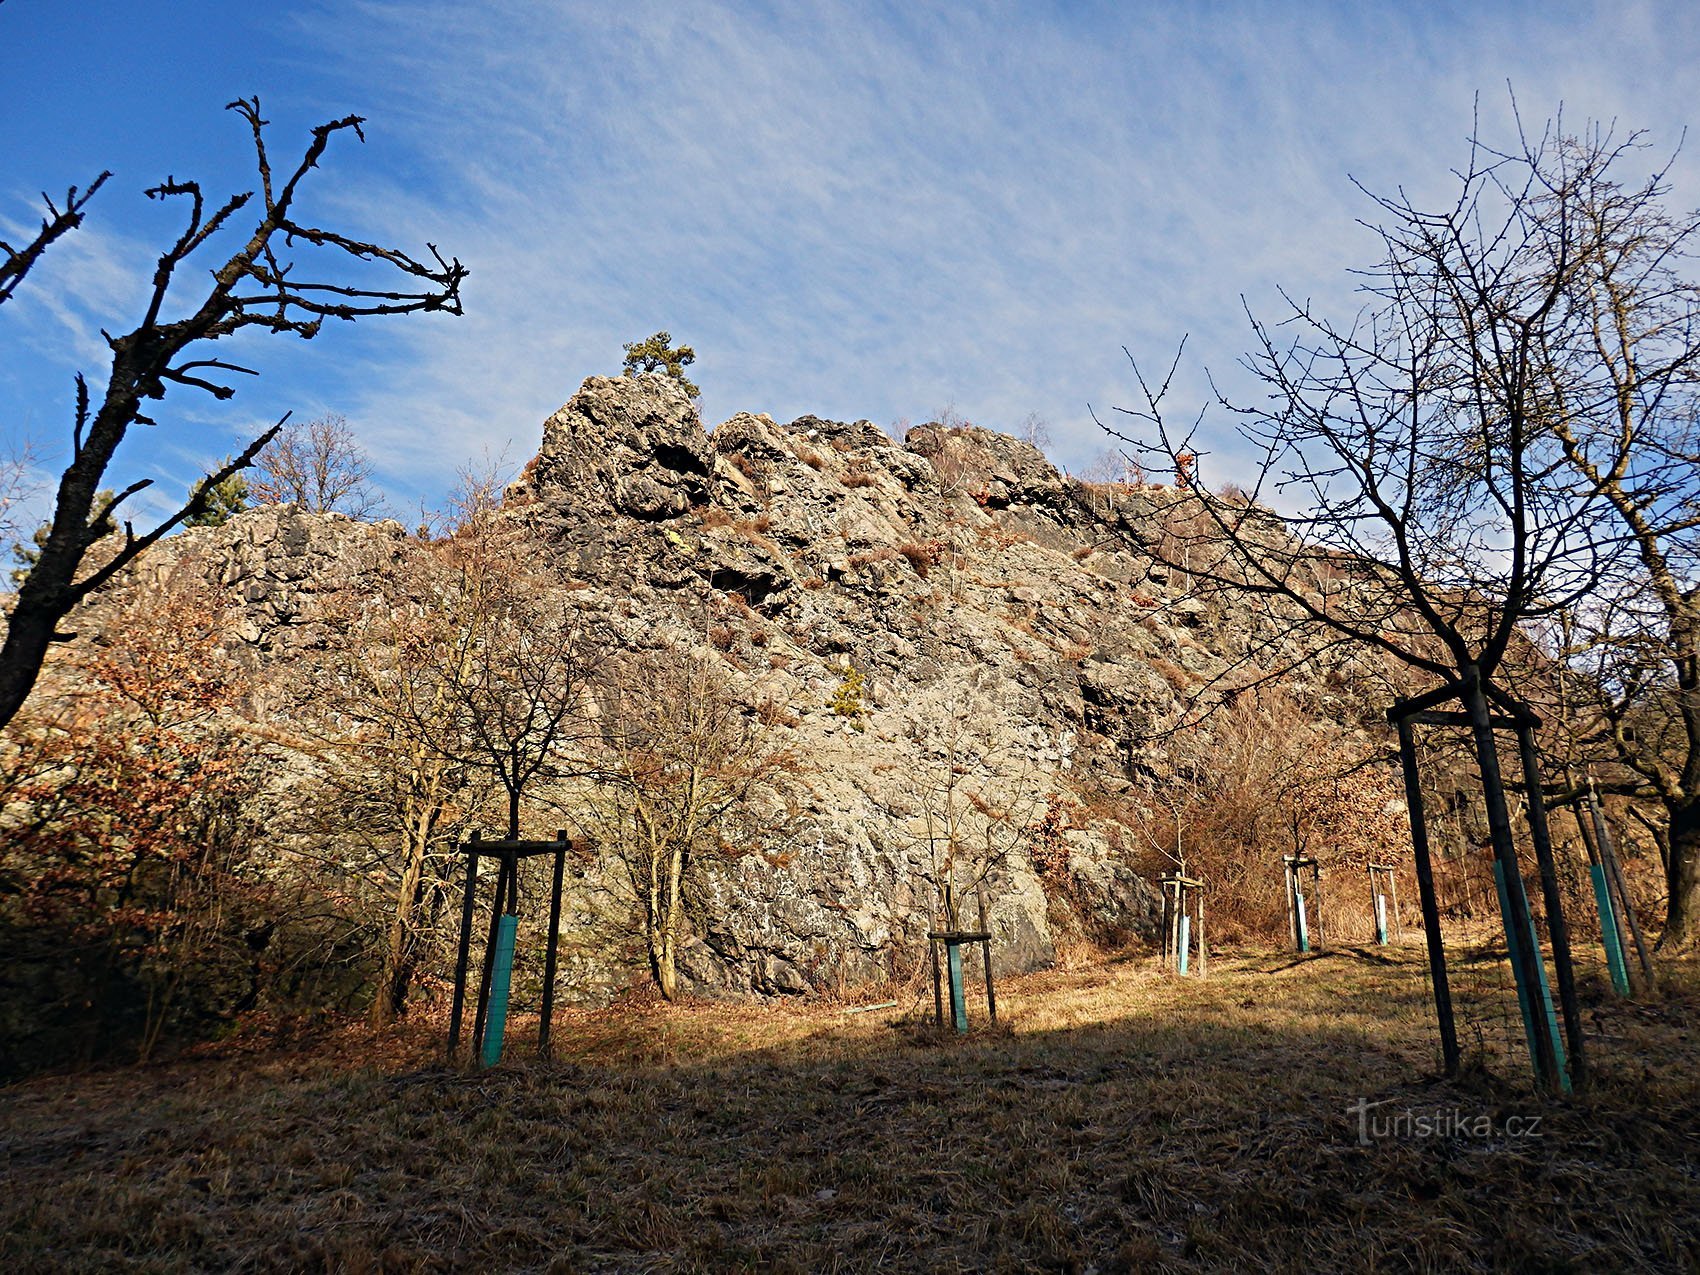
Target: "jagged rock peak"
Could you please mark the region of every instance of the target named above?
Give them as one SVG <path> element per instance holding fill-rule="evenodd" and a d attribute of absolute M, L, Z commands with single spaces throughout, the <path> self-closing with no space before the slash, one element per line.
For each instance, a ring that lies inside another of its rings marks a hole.
<path fill-rule="evenodd" d="M 755 470 L 802 461 L 818 471 L 850 468 L 854 474 L 882 468 L 909 490 L 931 489 L 940 495 L 972 497 L 983 507 L 1002 508 L 1014 504 L 1062 506 L 1068 500 L 1068 482 L 1033 445 L 987 429 L 927 423 L 910 430 L 901 445 L 866 419 L 847 423 L 807 415 L 782 426 L 765 414 L 737 413 L 708 436 L 698 413 L 677 382 L 657 372 L 631 377 L 588 377 L 570 401 L 546 420 L 539 452 L 507 494 L 516 504 L 567 496 L 581 510 L 588 502 L 647 522 L 676 519 L 713 498 L 718 485 L 749 488 Z"/>
<path fill-rule="evenodd" d="M 546 420 L 541 450 L 519 480 L 509 488 L 509 500 L 546 496 L 551 490 L 570 489 L 579 502 L 598 498 L 618 512 L 649 521 L 676 518 L 704 499 L 713 463 L 710 445 L 696 410 L 677 382 L 661 374 L 644 374 L 632 377 L 589 377 L 569 402 Z"/>

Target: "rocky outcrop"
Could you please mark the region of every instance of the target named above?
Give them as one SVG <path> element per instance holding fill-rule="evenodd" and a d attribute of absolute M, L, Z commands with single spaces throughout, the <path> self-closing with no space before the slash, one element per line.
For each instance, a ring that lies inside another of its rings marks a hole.
<path fill-rule="evenodd" d="M 697 992 L 789 994 L 909 977 L 919 966 L 944 876 L 963 890 L 984 880 L 998 967 L 1008 972 L 1044 966 L 1063 937 L 1115 938 L 1152 932 L 1158 901 L 1115 814 L 1118 799 L 1156 759 L 1141 742 L 1229 662 L 1290 657 L 1263 619 L 1220 596 L 1208 598 L 1131 546 L 1164 518 L 1165 488 L 1085 485 L 1064 476 L 1030 445 L 986 430 L 921 425 L 899 443 L 869 423 L 738 414 L 708 434 L 679 386 L 661 375 L 592 379 L 545 423 L 540 451 L 505 495 L 509 516 L 533 523 L 555 549 L 551 568 L 578 605 L 594 610 L 631 646 L 692 642 L 726 665 L 748 706 L 806 764 L 794 783 L 784 837 L 717 862 L 698 882 L 681 976 Z M 354 588 L 407 543 L 399 524 L 367 525 L 283 507 L 245 513 L 222 528 L 182 537 L 169 556 L 196 553 L 241 609 L 239 639 L 251 663 L 306 658 L 331 635 L 316 627 L 317 601 Z M 564 990 L 592 1000 L 644 975 L 629 944 L 598 944 L 608 896 L 593 866 L 570 902 Z"/>
<path fill-rule="evenodd" d="M 189 564 L 224 592 L 236 611 L 230 647 L 247 668 L 270 666 L 325 647 L 333 635 L 325 622 L 326 600 L 365 589 L 366 575 L 396 561 L 404 546 L 407 532 L 393 519 L 370 525 L 338 513 L 316 513 L 288 504 L 254 507 L 220 526 L 190 530 L 140 561 L 135 574 L 144 587 Z"/>
<path fill-rule="evenodd" d="M 1100 937 L 1151 932 L 1157 901 L 1108 810 L 1145 762 L 1139 742 L 1197 686 L 1267 637 L 1251 614 L 1228 614 L 1106 530 L 1161 518 L 1162 490 L 1089 487 L 1064 477 L 1031 445 L 985 430 L 921 425 L 900 444 L 871 424 L 737 414 L 708 435 L 677 384 L 655 375 L 589 381 L 545 426 L 541 452 L 509 493 L 510 504 L 556 532 L 562 574 L 609 596 L 649 627 L 660 616 L 715 650 L 808 768 L 795 838 L 780 852 L 742 856 L 704 888 L 683 970 L 699 990 L 795 992 L 905 974 L 922 949 L 940 877 L 937 829 L 927 827 L 964 756 L 1010 801 L 1005 828 L 967 808 L 964 841 L 994 848 L 957 864 L 959 884 L 985 873 L 999 965 L 1009 971 L 1046 964 L 1064 932 Z M 851 719 L 831 707 L 849 668 L 863 675 L 863 712 Z M 1050 845 L 1035 843 L 1044 815 Z"/>

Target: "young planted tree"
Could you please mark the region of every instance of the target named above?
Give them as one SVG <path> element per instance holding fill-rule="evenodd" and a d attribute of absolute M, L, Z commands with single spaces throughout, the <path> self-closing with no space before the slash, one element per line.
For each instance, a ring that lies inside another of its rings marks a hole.
<path fill-rule="evenodd" d="M 771 746 L 758 719 L 739 702 L 723 671 L 710 656 L 666 647 L 613 661 L 601 682 L 602 767 L 590 798 L 590 827 L 601 849 L 619 864 L 635 898 L 645 946 L 658 988 L 670 1000 L 678 993 L 678 954 L 685 935 L 693 881 L 708 859 L 750 851 L 775 834 L 784 776 L 797 768 L 792 756 Z"/>
<path fill-rule="evenodd" d="M 967 687 L 947 721 L 912 716 L 906 732 L 913 748 L 912 761 L 900 786 L 908 815 L 900 824 L 926 853 L 930 877 L 940 903 L 961 899 L 1007 868 L 1012 855 L 1033 841 L 1047 812 L 1047 793 L 1037 768 L 1015 739 L 1017 717 L 974 687 Z M 949 927 L 957 918 L 940 918 Z"/>
<path fill-rule="evenodd" d="M 12 719 L 32 689 L 62 619 L 171 530 L 204 510 L 222 483 L 249 465 L 278 430 L 268 430 L 239 455 L 196 484 L 179 510 L 140 534 L 124 521 L 121 546 L 93 571 L 81 570 L 91 548 L 117 520 L 121 504 L 152 482 L 138 479 L 106 499 L 99 495 L 102 480 L 131 425 L 155 423 L 142 409 L 174 387 L 199 389 L 223 401 L 235 394 L 228 378 L 253 371 L 203 352 L 205 344 L 249 328 L 313 338 L 327 319 L 353 320 L 376 315 L 437 311 L 458 314 L 465 268 L 428 245 L 429 261 L 302 222 L 294 208 L 301 184 L 340 131 L 361 136 L 362 117 L 350 116 L 316 127 L 301 159 L 280 183 L 274 177 L 257 98 L 230 103 L 251 132 L 259 181 L 259 218 L 237 247 L 196 284 L 185 282 L 183 268 L 248 209 L 255 192 L 233 195 L 209 213 L 199 183 L 169 179 L 145 192 L 150 198 L 184 200 L 189 208 L 183 232 L 158 258 L 142 319 L 133 329 L 106 338 L 114 356 L 104 389 L 96 398 L 78 375 L 70 461 L 58 481 L 49 536 L 19 589 L 0 652 L 0 727 Z M 88 201 L 105 179 L 105 174 L 85 193 L 71 192 L 63 212 L 51 206 L 39 233 L 21 249 L 0 244 L 0 304 L 9 299 L 54 241 L 79 224 Z M 371 279 L 367 272 L 318 274 L 310 264 L 326 257 L 343 265 L 378 263 L 399 276 L 395 281 Z"/>
<path fill-rule="evenodd" d="M 1150 776 L 1138 791 L 1130 813 L 1155 868 L 1167 873 L 1184 864 L 1185 873 L 1205 880 L 1218 934 L 1278 938 L 1285 916 L 1278 863 L 1285 854 L 1315 855 L 1326 871 L 1347 866 L 1361 873 L 1369 862 L 1393 859 L 1407 838 L 1395 769 L 1387 765 L 1383 750 L 1300 703 L 1288 690 L 1273 686 L 1239 696 L 1201 722 L 1168 736 L 1154 759 L 1164 778 Z"/>
<path fill-rule="evenodd" d="M 573 605 L 567 592 L 538 568 L 548 549 L 533 533 L 485 501 L 446 540 L 435 546 L 439 582 L 431 596 L 453 600 L 454 626 L 445 634 L 448 657 L 438 673 L 452 728 L 436 744 L 455 764 L 492 776 L 506 797 L 506 837 L 520 838 L 524 794 L 539 784 L 585 774 L 589 767 L 585 754 L 595 731 L 587 712 L 587 692 L 612 642 L 606 625 Z"/>
<path fill-rule="evenodd" d="M 1367 305 L 1355 321 L 1343 325 L 1293 301 L 1279 327 L 1252 320 L 1258 348 L 1246 364 L 1266 391 L 1263 405 L 1236 409 L 1243 439 L 1260 459 L 1260 478 L 1248 501 L 1209 495 L 1192 433 L 1170 431 L 1161 407 L 1166 386 L 1145 382 L 1139 443 L 1178 478 L 1167 515 L 1197 532 L 1182 536 L 1179 555 L 1149 532 L 1134 531 L 1144 548 L 1208 585 L 1261 595 L 1309 626 L 1395 658 L 1458 702 L 1468 719 L 1496 862 L 1501 866 L 1521 986 L 1535 988 L 1540 975 L 1535 955 L 1519 938 L 1529 916 L 1495 744 L 1491 702 L 1505 703 L 1504 662 L 1532 625 L 1573 611 L 1596 594 L 1622 547 L 1600 483 L 1569 463 L 1557 426 L 1567 411 L 1566 370 L 1596 349 L 1596 314 L 1576 301 L 1599 236 L 1572 208 L 1604 155 L 1551 129 L 1507 153 L 1474 139 L 1451 205 L 1420 208 L 1405 194 L 1376 198 L 1380 260 L 1364 274 Z M 1556 875 L 1547 860 L 1541 868 L 1567 1031 L 1577 1055 L 1581 1038 Z M 1528 1019 L 1540 1070 L 1552 1081 L 1555 1057 L 1543 1015 Z M 1261 502 L 1266 495 L 1293 511 L 1279 516 Z"/>
<path fill-rule="evenodd" d="M 526 794 L 588 769 L 587 687 L 609 644 L 600 623 L 571 604 L 570 594 L 537 568 L 548 549 L 532 532 L 494 506 L 490 482 L 475 482 L 462 493 L 441 540 L 375 541 L 359 575 L 362 584 L 328 606 L 322 618 L 342 637 L 307 674 L 286 740 L 318 760 L 334 831 L 363 841 L 391 882 L 392 900 L 385 923 L 381 990 L 372 1013 L 379 1024 L 403 1012 L 418 961 L 422 928 L 440 903 L 456 858 L 450 848 L 499 794 L 507 838 L 520 838 Z"/>
<path fill-rule="evenodd" d="M 0 446 L 0 546 L 15 542 L 22 531 L 23 525 L 20 520 L 24 503 L 33 493 L 32 470 L 35 459 L 33 449 L 27 444 L 12 442 Z"/>

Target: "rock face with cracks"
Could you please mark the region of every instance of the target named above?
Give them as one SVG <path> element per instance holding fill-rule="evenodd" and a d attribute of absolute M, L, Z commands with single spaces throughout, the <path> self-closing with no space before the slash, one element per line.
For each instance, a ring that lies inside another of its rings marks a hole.
<path fill-rule="evenodd" d="M 964 926 L 977 924 L 971 887 L 983 878 L 998 970 L 1028 970 L 1051 962 L 1061 937 L 1148 934 L 1156 927 L 1155 885 L 1135 870 L 1132 833 L 1105 815 L 1142 766 L 1137 743 L 1195 687 L 1262 638 L 1253 614 L 1226 615 L 1106 530 L 1160 510 L 1161 492 L 1088 486 L 1065 478 L 1032 446 L 984 429 L 919 426 L 900 444 L 869 423 L 737 414 L 708 435 L 675 382 L 656 375 L 592 379 L 545 424 L 542 450 L 508 493 L 508 505 L 548 527 L 562 547 L 560 572 L 610 596 L 628 623 L 711 647 L 733 671 L 748 700 L 806 763 L 796 833 L 783 848 L 737 856 L 699 890 L 683 972 L 698 991 L 804 992 L 907 976 L 921 958 L 944 877 L 953 876 Z M 859 676 L 857 713 L 837 702 L 853 671 Z M 954 856 L 944 825 L 959 819 Z"/>
<path fill-rule="evenodd" d="M 1154 883 L 1139 872 L 1137 834 L 1116 820 L 1119 800 L 1150 766 L 1140 742 L 1221 669 L 1277 639 L 1269 621 L 1217 594 L 1206 600 L 1115 532 L 1162 519 L 1164 488 L 1084 484 L 1061 475 L 1033 446 L 987 430 L 921 425 L 899 443 L 871 424 L 737 414 L 709 434 L 674 381 L 655 375 L 592 379 L 544 424 L 541 449 L 504 497 L 509 516 L 531 522 L 557 549 L 550 567 L 577 605 L 595 610 L 633 647 L 668 641 L 713 653 L 749 708 L 802 764 L 780 842 L 732 848 L 696 881 L 680 972 L 685 988 L 702 994 L 797 994 L 908 979 L 921 968 L 945 881 L 953 883 L 964 928 L 978 928 L 975 887 L 983 882 L 998 971 L 1027 971 L 1053 961 L 1059 941 L 1150 935 L 1158 909 Z M 313 597 L 359 586 L 342 563 L 377 564 L 403 529 L 286 509 L 261 509 L 177 539 L 167 556 L 198 555 L 243 611 L 237 632 L 251 663 L 313 657 Z M 568 902 L 562 994 L 595 1001 L 647 976 L 633 945 L 597 940 L 607 910 L 606 866 L 588 866 Z"/>

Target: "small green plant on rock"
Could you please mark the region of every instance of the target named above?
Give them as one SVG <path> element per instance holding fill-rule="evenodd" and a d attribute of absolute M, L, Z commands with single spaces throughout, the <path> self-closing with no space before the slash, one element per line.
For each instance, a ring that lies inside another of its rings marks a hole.
<path fill-rule="evenodd" d="M 840 684 L 829 701 L 829 706 L 834 714 L 852 719 L 859 730 L 863 728 L 865 675 L 853 665 L 847 665 Z"/>

